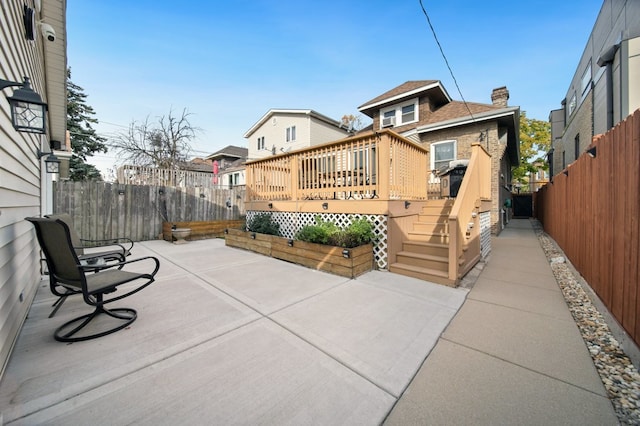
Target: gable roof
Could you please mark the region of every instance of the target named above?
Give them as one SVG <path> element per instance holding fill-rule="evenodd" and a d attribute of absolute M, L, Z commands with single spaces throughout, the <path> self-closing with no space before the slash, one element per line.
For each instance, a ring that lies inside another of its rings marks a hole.
<path fill-rule="evenodd" d="M 439 80 L 417 80 L 415 81 L 408 81 L 382 94 L 358 107 L 359 111 L 369 116 L 381 107 L 387 104 L 396 103 L 409 98 L 415 97 L 426 92 L 430 92 L 430 99 L 440 105 L 451 102 L 451 99 Z"/>
<path fill-rule="evenodd" d="M 240 147 L 232 145 L 228 145 L 220 150 L 206 157 L 206 159 L 214 160 L 220 158 L 228 157 L 242 159 L 247 158 L 248 154 L 248 149 L 244 147 Z"/>
<path fill-rule="evenodd" d="M 346 132 L 347 131 L 341 128 L 341 122 L 337 121 L 315 111 L 310 109 L 271 109 L 243 135 L 245 138 L 249 138 L 252 134 L 274 115 L 292 115 L 290 114 L 306 115 L 317 119 L 333 126 Z"/>

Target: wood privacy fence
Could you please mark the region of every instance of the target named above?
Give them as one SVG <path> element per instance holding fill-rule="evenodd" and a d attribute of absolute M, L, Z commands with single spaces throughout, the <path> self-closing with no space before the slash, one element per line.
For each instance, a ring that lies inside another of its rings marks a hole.
<path fill-rule="evenodd" d="M 611 313 L 636 343 L 640 345 L 640 297 L 639 282 L 640 248 L 640 109 L 606 134 L 594 137 L 591 147 L 595 148 L 595 158 L 585 153 L 579 159 L 553 178 L 553 183 L 547 185 L 535 194 L 534 205 L 536 216 L 542 223 L 546 232 L 555 240 Z"/>
<path fill-rule="evenodd" d="M 54 183 L 54 192 L 53 209 L 54 213 L 70 213 L 75 227 L 83 239 L 107 239 L 119 237 L 128 237 L 135 241 L 158 239 L 162 232 L 163 221 L 174 222 L 228 220 L 236 220 L 245 215 L 245 192 L 244 187 L 237 189 L 222 189 L 191 187 L 187 188 L 160 186 L 114 184 L 102 182 L 80 182 L 63 181 Z"/>
<path fill-rule="evenodd" d="M 118 183 L 137 185 L 143 185 L 172 186 L 184 188 L 193 187 L 201 187 L 210 188 L 218 186 L 214 181 L 214 177 L 213 173 L 189 171 L 175 169 L 161 169 L 153 167 L 149 167 L 129 165 L 125 165 L 117 168 L 117 179 Z"/>

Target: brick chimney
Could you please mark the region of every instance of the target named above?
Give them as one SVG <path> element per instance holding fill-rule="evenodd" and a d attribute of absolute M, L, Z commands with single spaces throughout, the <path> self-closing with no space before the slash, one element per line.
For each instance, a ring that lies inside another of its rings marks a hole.
<path fill-rule="evenodd" d="M 509 92 L 505 86 L 493 89 L 491 97 L 492 102 L 494 106 L 503 107 L 508 107 Z"/>

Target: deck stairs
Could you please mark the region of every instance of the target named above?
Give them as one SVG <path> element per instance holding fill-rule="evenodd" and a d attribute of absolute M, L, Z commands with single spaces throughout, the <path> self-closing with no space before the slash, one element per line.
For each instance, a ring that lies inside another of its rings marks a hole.
<path fill-rule="evenodd" d="M 397 253 L 396 261 L 389 266 L 390 272 L 450 286 L 455 286 L 456 282 L 448 277 L 449 261 L 449 222 L 448 218 L 455 200 L 448 199 L 430 200 L 428 204 L 422 208 L 417 221 L 413 223 L 413 229 L 407 233 L 407 237 L 403 242 L 401 251 Z"/>

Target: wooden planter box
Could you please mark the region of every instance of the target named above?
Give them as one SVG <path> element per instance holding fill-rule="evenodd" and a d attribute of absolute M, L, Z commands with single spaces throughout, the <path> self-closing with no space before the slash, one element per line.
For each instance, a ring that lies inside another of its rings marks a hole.
<path fill-rule="evenodd" d="M 285 238 L 276 236 L 242 231 L 235 229 L 229 229 L 225 235 L 226 245 L 256 252 L 264 255 L 302 265 L 314 269 L 332 273 L 349 278 L 353 278 L 373 269 L 374 262 L 373 255 L 373 246 L 369 244 L 350 249 L 293 240 L 293 245 L 289 247 L 289 240 Z M 348 253 L 348 259 L 343 253 L 346 249 Z M 253 233 L 256 238 L 251 238 Z"/>
<path fill-rule="evenodd" d="M 170 242 L 173 240 L 172 235 L 172 225 L 176 225 L 177 228 L 191 228 L 191 233 L 187 240 L 194 240 L 212 238 L 223 237 L 225 229 L 234 228 L 242 228 L 244 225 L 244 220 L 219 220 L 217 221 L 201 221 L 179 222 L 163 222 L 162 232 L 162 239 Z"/>

